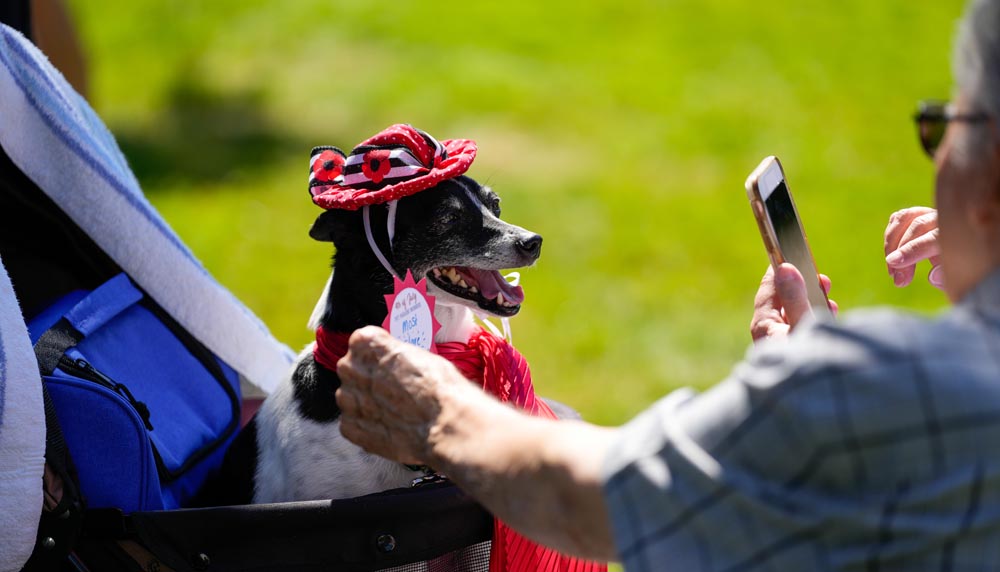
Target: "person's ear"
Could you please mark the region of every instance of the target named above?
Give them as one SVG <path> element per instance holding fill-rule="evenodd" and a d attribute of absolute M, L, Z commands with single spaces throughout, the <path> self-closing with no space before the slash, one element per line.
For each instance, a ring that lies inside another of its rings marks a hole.
<path fill-rule="evenodd" d="M 990 134 L 989 138 L 991 151 L 988 156 L 989 164 L 985 170 L 985 175 L 988 179 L 986 188 L 988 196 L 983 199 L 984 206 L 982 216 L 988 222 L 1000 224 L 1000 127 L 996 120 L 991 120 L 987 126 Z"/>
<path fill-rule="evenodd" d="M 981 172 L 984 179 L 980 185 L 973 183 L 974 192 L 978 195 L 967 203 L 968 220 L 974 230 L 983 233 L 991 244 L 1000 239 L 1000 144 L 995 143 L 992 152 L 987 156 L 989 164 L 985 166 Z"/>
<path fill-rule="evenodd" d="M 996 202 L 1000 202 L 1000 124 L 996 118 L 990 121 L 988 126 L 991 134 L 992 149 L 991 158 L 990 173 L 993 198 Z"/>
<path fill-rule="evenodd" d="M 994 119 L 984 125 L 978 126 L 965 126 L 964 152 L 962 178 L 958 185 L 966 200 L 964 200 L 966 220 L 974 229 L 985 227 L 991 230 L 995 225 L 1000 227 L 1000 128 Z"/>

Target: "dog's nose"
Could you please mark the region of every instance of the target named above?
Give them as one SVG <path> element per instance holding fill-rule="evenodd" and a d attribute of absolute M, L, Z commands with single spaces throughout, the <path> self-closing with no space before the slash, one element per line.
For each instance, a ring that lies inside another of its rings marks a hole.
<path fill-rule="evenodd" d="M 516 245 L 521 252 L 529 256 L 536 258 L 540 255 L 541 244 L 543 239 L 539 234 L 534 234 L 524 238 L 517 240 Z"/>

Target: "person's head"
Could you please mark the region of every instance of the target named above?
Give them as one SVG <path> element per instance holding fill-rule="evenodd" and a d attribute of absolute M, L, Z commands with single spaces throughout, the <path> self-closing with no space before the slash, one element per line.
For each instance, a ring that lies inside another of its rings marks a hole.
<path fill-rule="evenodd" d="M 949 121 L 945 137 L 935 156 L 937 169 L 936 194 L 946 292 L 952 300 L 959 300 L 992 271 L 1000 267 L 1000 0 L 971 0 L 961 24 L 953 62 L 957 91 L 954 103 L 956 112 L 967 116 L 986 115 L 985 121 Z"/>

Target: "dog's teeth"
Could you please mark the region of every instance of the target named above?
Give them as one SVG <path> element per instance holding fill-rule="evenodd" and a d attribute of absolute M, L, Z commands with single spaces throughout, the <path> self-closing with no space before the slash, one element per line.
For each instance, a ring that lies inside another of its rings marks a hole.
<path fill-rule="evenodd" d="M 440 277 L 442 274 L 441 270 L 437 268 L 434 268 L 433 271 L 433 275 L 436 277 Z"/>
<path fill-rule="evenodd" d="M 471 292 L 474 293 L 478 293 L 478 288 L 475 286 L 471 286 L 470 289 Z"/>
<path fill-rule="evenodd" d="M 458 283 L 461 287 L 466 288 L 468 288 L 468 285 L 464 279 L 460 279 Z"/>
<path fill-rule="evenodd" d="M 495 300 L 496 300 L 496 303 L 500 305 L 503 305 L 504 301 L 503 295 L 498 293 Z"/>

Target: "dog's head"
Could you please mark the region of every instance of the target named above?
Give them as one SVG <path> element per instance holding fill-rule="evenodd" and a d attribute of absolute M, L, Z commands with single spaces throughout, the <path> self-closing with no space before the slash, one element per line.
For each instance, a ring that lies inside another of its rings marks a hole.
<path fill-rule="evenodd" d="M 371 225 L 375 241 L 397 273 L 402 276 L 408 268 L 416 278 L 427 277 L 431 294 L 441 302 L 462 305 L 501 317 L 517 315 L 524 297 L 522 288 L 508 284 L 498 270 L 531 266 L 540 256 L 542 239 L 539 235 L 501 220 L 499 197 L 489 188 L 466 176 L 459 176 L 442 182 L 433 187 L 399 200 L 395 223 L 395 235 L 390 249 L 386 228 L 386 206 L 377 204 L 371 207 Z M 389 274 L 376 261 L 366 240 L 360 211 L 328 210 L 317 218 L 310 232 L 313 239 L 335 242 L 338 256 L 367 261 L 373 285 L 388 293 L 392 284 Z"/>

